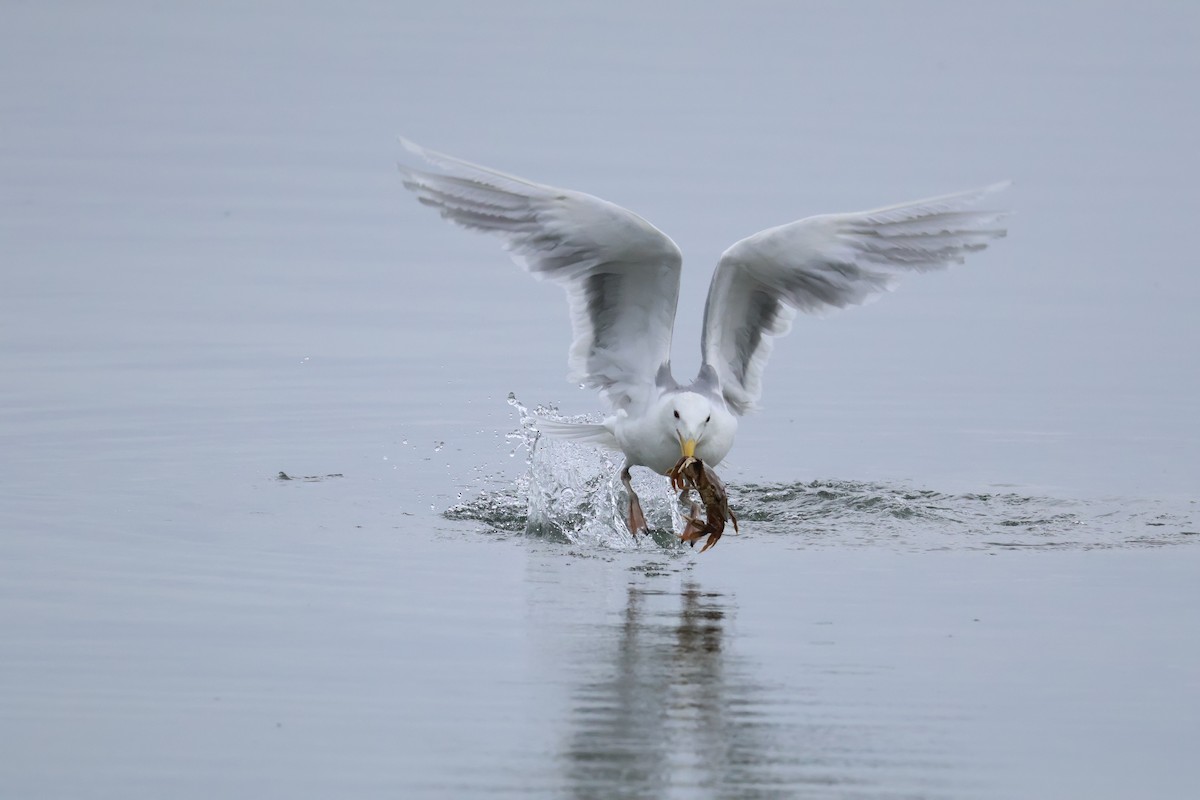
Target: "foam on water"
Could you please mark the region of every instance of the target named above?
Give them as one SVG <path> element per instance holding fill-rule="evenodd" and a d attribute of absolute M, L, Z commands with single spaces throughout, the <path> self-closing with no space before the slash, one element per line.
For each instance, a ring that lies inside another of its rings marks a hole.
<path fill-rule="evenodd" d="M 741 522 L 742 535 L 790 536 L 798 547 L 882 545 L 903 550 L 976 549 L 1032 547 L 1080 549 L 1159 546 L 1200 541 L 1200 509 L 1148 499 L 1120 498 L 1087 501 L 1002 491 L 955 494 L 924 488 L 854 480 L 814 480 L 795 483 L 727 483 L 731 507 Z M 681 510 L 666 478 L 635 469 L 634 483 L 652 529 L 649 539 L 631 537 L 624 522 L 627 500 L 619 479 L 622 456 L 585 445 L 538 435 L 536 415 L 577 422 L 596 421 L 585 417 L 562 417 L 552 408 L 539 406 L 531 412 L 510 394 L 509 401 L 520 414 L 520 427 L 508 436 L 526 456 L 527 470 L 513 485 L 490 488 L 444 512 L 448 519 L 480 522 L 492 530 L 514 532 L 615 549 L 682 548 L 672 532 L 683 529 Z"/>

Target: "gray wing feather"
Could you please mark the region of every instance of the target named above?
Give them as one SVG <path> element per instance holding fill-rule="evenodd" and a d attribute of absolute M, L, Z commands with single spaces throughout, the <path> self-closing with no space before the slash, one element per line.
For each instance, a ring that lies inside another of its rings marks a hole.
<path fill-rule="evenodd" d="M 568 356 L 569 378 L 599 389 L 617 409 L 645 402 L 658 372 L 668 363 L 679 285 L 681 258 L 677 245 L 644 219 L 614 204 L 586 194 L 538 184 L 431 151 L 402 139 L 405 148 L 446 172 L 434 173 L 400 167 L 404 185 L 424 204 L 437 209 L 443 217 L 464 227 L 499 235 L 514 258 L 536 276 L 560 284 L 567 292 L 574 338 Z"/>
<path fill-rule="evenodd" d="M 938 269 L 963 262 L 968 254 L 984 249 L 991 240 L 1006 235 L 1005 212 L 969 210 L 974 203 L 1009 184 L 1003 182 L 979 189 L 864 212 L 815 216 L 760 232 L 735 244 L 724 253 L 712 278 L 705 311 L 702 345 L 703 362 L 717 373 L 725 400 L 734 413 L 746 413 L 756 405 L 762 392 L 762 375 L 774 339 L 787 333 L 798 310 L 815 313 L 864 303 L 892 288 L 905 274 Z"/>

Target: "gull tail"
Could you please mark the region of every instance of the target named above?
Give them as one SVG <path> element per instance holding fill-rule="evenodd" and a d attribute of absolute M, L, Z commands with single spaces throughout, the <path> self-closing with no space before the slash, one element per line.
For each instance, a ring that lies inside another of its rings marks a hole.
<path fill-rule="evenodd" d="M 545 435 L 558 439 L 570 440 L 597 445 L 612 450 L 620 450 L 618 443 L 610 429 L 601 423 L 575 423 L 559 421 L 536 416 L 536 428 Z"/>

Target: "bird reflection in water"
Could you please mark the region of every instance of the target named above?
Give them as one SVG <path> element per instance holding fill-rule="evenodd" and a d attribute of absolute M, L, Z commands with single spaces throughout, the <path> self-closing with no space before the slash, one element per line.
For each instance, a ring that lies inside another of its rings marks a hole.
<path fill-rule="evenodd" d="M 623 618 L 603 641 L 605 650 L 615 646 L 615 652 L 600 656 L 586 668 L 597 678 L 581 685 L 573 695 L 572 731 L 564 758 L 568 784 L 577 798 L 625 797 L 659 798 L 687 788 L 705 788 L 717 796 L 756 797 L 793 796 L 798 762 L 795 750 L 787 747 L 786 726 L 779 719 L 781 698 L 753 680 L 745 662 L 728 651 L 726 629 L 731 607 L 724 596 L 686 583 L 680 591 L 664 591 L 631 585 Z"/>

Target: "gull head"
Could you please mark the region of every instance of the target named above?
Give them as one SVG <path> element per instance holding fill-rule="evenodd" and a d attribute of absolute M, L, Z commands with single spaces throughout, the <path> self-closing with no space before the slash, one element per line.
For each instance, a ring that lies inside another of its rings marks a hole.
<path fill-rule="evenodd" d="M 680 445 L 681 457 L 696 457 L 696 448 L 704 440 L 714 416 L 714 405 L 708 397 L 692 392 L 682 392 L 672 396 L 666 406 L 666 413 L 671 414 L 669 422 L 673 427 Z"/>

